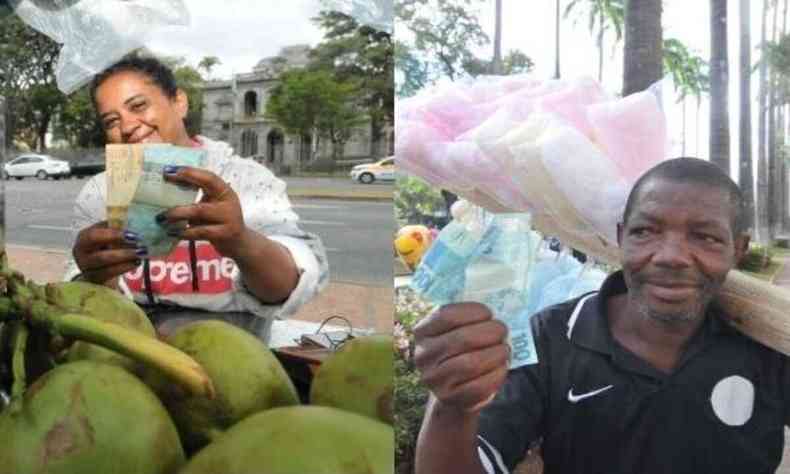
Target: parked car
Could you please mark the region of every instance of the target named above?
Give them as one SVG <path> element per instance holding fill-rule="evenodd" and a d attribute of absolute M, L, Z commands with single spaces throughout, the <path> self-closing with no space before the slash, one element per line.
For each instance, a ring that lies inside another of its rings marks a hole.
<path fill-rule="evenodd" d="M 41 180 L 44 180 L 51 176 L 54 180 L 70 176 L 70 167 L 68 161 L 59 160 L 46 155 L 32 154 L 24 154 L 5 164 L 3 170 L 3 175 L 4 179 L 9 179 L 13 177 L 20 180 L 25 177 L 36 177 Z"/>
<path fill-rule="evenodd" d="M 377 162 L 368 164 L 357 165 L 352 168 L 350 174 L 352 180 L 367 184 L 371 184 L 377 180 L 386 181 L 395 181 L 395 168 L 394 157 L 388 157 Z"/>
<path fill-rule="evenodd" d="M 94 175 L 105 171 L 106 166 L 104 160 L 98 161 L 92 160 L 94 161 L 85 161 L 72 163 L 70 166 L 71 174 L 70 176 L 80 179 Z"/>

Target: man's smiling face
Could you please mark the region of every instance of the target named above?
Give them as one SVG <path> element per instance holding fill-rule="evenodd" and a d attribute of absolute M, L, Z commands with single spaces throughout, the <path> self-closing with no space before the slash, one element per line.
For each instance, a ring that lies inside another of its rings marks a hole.
<path fill-rule="evenodd" d="M 735 237 L 733 227 L 734 208 L 729 195 L 725 190 L 712 186 L 654 178 L 643 184 L 632 210 L 625 223 L 618 227 L 618 238 L 623 254 L 623 270 L 631 301 L 643 316 L 669 323 L 693 321 L 702 316 L 706 308 L 745 249 L 744 236 Z"/>
<path fill-rule="evenodd" d="M 185 95 L 181 90 L 172 98 L 167 96 L 157 84 L 143 73 L 131 71 L 119 71 L 106 78 L 96 90 L 96 107 L 109 143 L 167 143 L 189 147 L 189 139 L 183 121 L 188 109 L 188 103 Z"/>

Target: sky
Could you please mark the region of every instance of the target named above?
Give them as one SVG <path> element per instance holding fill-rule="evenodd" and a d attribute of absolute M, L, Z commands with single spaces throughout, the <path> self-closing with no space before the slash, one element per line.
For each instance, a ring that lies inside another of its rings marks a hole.
<path fill-rule="evenodd" d="M 551 0 L 503 0 L 502 50 L 504 55 L 509 49 L 520 49 L 535 61 L 534 75 L 541 78 L 551 78 L 554 73 L 554 34 L 555 2 Z M 710 51 L 709 0 L 664 0 L 662 19 L 664 38 L 677 38 L 694 52 L 709 60 Z M 584 76 L 597 78 L 598 56 L 594 38 L 588 29 L 586 10 L 574 24 L 574 16 L 561 20 L 561 76 L 567 79 Z M 729 100 L 732 176 L 737 178 L 739 101 L 738 81 L 739 49 L 739 0 L 728 0 L 728 41 L 730 70 L 729 75 L 730 89 Z M 696 143 L 694 130 L 695 100 L 690 100 L 687 106 L 687 123 L 686 154 L 707 159 L 708 105 L 704 100 L 700 111 L 700 144 Z M 603 86 L 608 92 L 617 93 L 622 89 L 622 41 L 615 55 L 611 56 L 614 33 L 607 33 L 608 53 L 604 60 Z M 762 9 L 762 1 L 751 1 L 751 17 L 752 63 L 758 60 Z M 679 156 L 681 150 L 682 108 L 676 104 L 668 114 L 674 156 Z M 490 0 L 478 12 L 480 22 L 493 41 L 494 19 L 494 1 Z M 755 74 L 752 82 L 753 106 L 752 110 L 753 128 L 756 134 L 757 85 L 759 76 Z M 481 56 L 488 57 L 493 55 L 493 43 L 480 51 Z M 562 12 L 570 0 L 561 0 Z M 757 142 L 755 137 L 753 141 L 755 158 Z"/>
<path fill-rule="evenodd" d="M 191 17 L 190 27 L 171 27 L 152 33 L 147 45 L 157 53 L 186 57 L 188 63 L 195 67 L 204 56 L 217 56 L 222 62 L 212 70 L 211 78 L 229 79 L 233 73 L 250 72 L 260 59 L 277 55 L 282 47 L 295 44 L 307 44 L 313 47 L 322 40 L 323 32 L 309 20 L 319 12 L 320 0 L 261 1 L 257 0 L 184 0 Z"/>

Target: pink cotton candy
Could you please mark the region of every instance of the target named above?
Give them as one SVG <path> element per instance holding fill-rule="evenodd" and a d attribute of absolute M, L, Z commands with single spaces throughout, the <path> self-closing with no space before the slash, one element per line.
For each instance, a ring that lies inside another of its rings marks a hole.
<path fill-rule="evenodd" d="M 546 94 L 539 101 L 541 109 L 546 112 L 551 112 L 562 118 L 575 128 L 588 137 L 593 137 L 593 127 L 587 113 L 588 106 L 605 101 L 607 97 L 600 84 L 590 78 L 584 78 L 572 82 L 566 87 L 558 91 Z"/>
<path fill-rule="evenodd" d="M 614 163 L 623 178 L 632 184 L 643 173 L 666 157 L 667 141 L 666 119 L 654 95 L 649 92 L 639 92 L 618 100 L 594 105 L 588 108 L 589 121 L 593 124 L 594 139 L 604 151 L 605 155 Z"/>

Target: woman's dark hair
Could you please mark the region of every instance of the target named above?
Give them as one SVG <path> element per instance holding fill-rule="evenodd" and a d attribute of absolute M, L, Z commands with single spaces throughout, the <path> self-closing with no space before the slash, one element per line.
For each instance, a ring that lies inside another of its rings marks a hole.
<path fill-rule="evenodd" d="M 128 71 L 137 72 L 146 75 L 153 83 L 157 85 L 168 98 L 173 99 L 177 96 L 177 87 L 174 75 L 170 68 L 154 57 L 142 56 L 136 52 L 126 56 L 116 63 L 94 77 L 90 87 L 90 92 L 92 103 L 96 108 L 96 90 L 106 79 L 117 72 Z"/>

